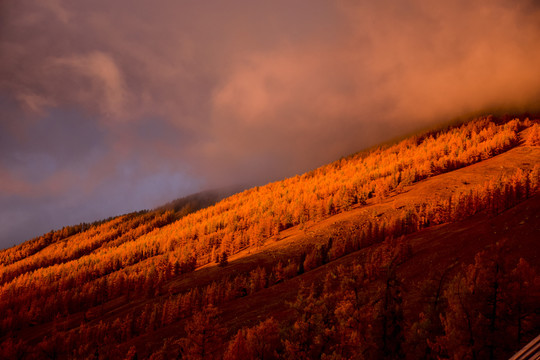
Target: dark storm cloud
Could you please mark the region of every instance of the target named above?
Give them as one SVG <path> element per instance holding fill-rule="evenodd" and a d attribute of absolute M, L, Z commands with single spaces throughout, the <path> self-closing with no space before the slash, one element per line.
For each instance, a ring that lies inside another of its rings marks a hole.
<path fill-rule="evenodd" d="M 59 226 L 155 205 L 191 191 L 228 184 L 262 182 L 298 173 L 386 139 L 465 113 L 498 107 L 530 109 L 537 102 L 540 88 L 540 13 L 534 2 L 474 1 L 435 2 L 422 0 L 401 1 L 274 2 L 230 1 L 193 2 L 171 1 L 108 1 L 74 2 L 54 0 L 3 2 L 0 24 L 0 185 L 0 247 Z"/>

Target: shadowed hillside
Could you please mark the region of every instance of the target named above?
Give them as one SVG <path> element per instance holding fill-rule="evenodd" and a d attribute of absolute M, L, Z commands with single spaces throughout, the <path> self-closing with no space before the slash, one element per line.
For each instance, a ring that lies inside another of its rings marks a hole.
<path fill-rule="evenodd" d="M 486 117 L 352 155 L 303 175 L 247 190 L 213 204 L 220 195 L 212 192 L 178 200 L 156 210 L 125 215 L 95 223 L 68 227 L 0 252 L 0 339 L 3 358 L 177 358 L 265 358 L 308 359 L 325 357 L 334 359 L 367 358 L 506 358 L 540 332 L 538 257 L 540 170 L 540 126 L 537 120 L 522 119 L 504 120 Z"/>

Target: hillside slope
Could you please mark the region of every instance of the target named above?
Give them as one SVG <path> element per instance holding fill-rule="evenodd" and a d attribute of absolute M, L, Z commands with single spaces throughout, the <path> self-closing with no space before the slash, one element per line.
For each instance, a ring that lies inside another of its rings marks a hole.
<path fill-rule="evenodd" d="M 240 253 L 231 258 L 226 272 L 216 264 L 207 265 L 175 282 L 171 282 L 169 290 L 174 293 L 185 291 L 195 286 L 201 286 L 228 277 L 232 274 L 240 274 L 279 259 L 284 260 L 300 253 L 314 243 L 324 243 L 327 237 L 313 235 L 333 228 L 342 229 L 364 221 L 369 217 L 393 217 L 392 212 L 402 211 L 406 208 L 413 209 L 424 202 L 426 193 L 433 198 L 444 199 L 456 193 L 467 193 L 479 185 L 519 169 L 530 169 L 540 162 L 540 147 L 518 147 L 496 157 L 474 165 L 422 181 L 389 198 L 382 203 L 372 203 L 306 226 L 304 230 L 295 227 L 283 232 L 274 242 L 254 251 Z M 398 273 L 404 282 L 404 300 L 412 309 L 406 307 L 405 312 L 417 312 L 422 301 L 417 284 L 424 282 L 448 270 L 447 279 L 457 272 L 460 264 L 470 264 L 477 253 L 504 240 L 508 249 L 508 259 L 515 261 L 521 257 L 540 270 L 540 248 L 538 241 L 540 234 L 540 197 L 537 195 L 495 216 L 483 213 L 455 222 L 433 226 L 406 236 L 404 241 L 411 245 L 413 254 L 400 268 Z M 300 287 L 318 283 L 339 266 L 349 266 L 380 245 L 375 244 L 367 248 L 337 259 L 291 279 L 262 290 L 249 296 L 230 301 L 223 305 L 220 320 L 231 336 L 243 327 L 253 326 L 267 318 L 268 314 L 284 322 L 294 320 L 294 311 L 285 303 L 294 301 Z M 183 334 L 185 323 L 181 322 L 166 327 L 134 341 L 143 354 L 160 345 L 169 334 Z M 540 330 L 540 323 L 535 327 Z"/>
<path fill-rule="evenodd" d="M 181 219 L 176 211 L 141 212 L 59 233 L 0 252 L 0 332 L 4 358 L 84 358 L 90 356 L 124 358 L 127 352 L 140 357 L 168 358 L 183 353 L 187 358 L 218 357 L 237 341 L 244 341 L 246 356 L 273 358 L 311 358 L 325 355 L 340 358 L 414 356 L 452 356 L 454 350 L 481 357 L 496 350 L 505 355 L 539 329 L 536 306 L 519 302 L 523 311 L 515 337 L 500 349 L 491 342 L 501 320 L 514 319 L 515 314 L 497 313 L 492 325 L 471 330 L 475 337 L 487 335 L 487 342 L 468 347 L 452 337 L 459 322 L 443 316 L 453 301 L 455 283 L 468 280 L 459 278 L 461 264 L 471 264 L 476 254 L 506 237 L 504 266 L 513 277 L 503 278 L 508 286 L 527 274 L 533 278 L 527 301 L 540 300 L 537 296 L 538 214 L 538 193 L 540 186 L 540 136 L 538 121 L 522 120 L 503 121 L 487 117 L 448 129 L 411 138 L 397 144 L 360 153 L 304 175 L 246 191 Z M 340 306 L 353 306 L 341 280 L 359 272 L 365 297 L 376 299 L 381 290 L 394 294 L 399 288 L 399 305 L 401 335 L 388 336 L 389 326 L 374 321 L 384 314 L 378 304 L 356 303 L 356 307 L 373 317 L 361 318 L 371 332 L 357 328 L 352 332 L 339 313 Z M 423 311 L 419 291 L 432 285 L 428 281 L 441 276 L 438 308 L 430 312 Z M 308 318 L 300 309 L 325 305 L 329 322 L 312 324 L 319 332 L 303 333 Z M 224 326 L 214 332 L 234 336 L 230 345 L 209 337 L 201 350 L 197 331 L 216 322 Z M 318 284 L 315 292 L 308 296 L 305 288 L 296 301 L 299 283 Z M 271 345 L 271 349 L 255 350 L 254 337 Z M 257 325 L 271 314 L 277 321 Z M 439 338 L 429 338 L 424 328 L 428 328 Z M 288 299 L 298 303 L 291 308 L 283 301 Z M 476 271 L 485 271 L 485 258 Z M 331 297 L 324 291 L 337 286 Z M 327 274 L 334 274 L 333 280 L 324 280 Z M 432 315 L 419 320 L 421 312 Z M 254 329 L 236 331 L 256 324 Z M 315 303 L 302 304 L 306 298 Z M 521 256 L 525 262 L 515 265 Z M 227 358 L 236 358 L 230 350 Z M 307 335 L 314 343 L 304 341 Z M 320 333 L 331 328 L 333 333 Z"/>

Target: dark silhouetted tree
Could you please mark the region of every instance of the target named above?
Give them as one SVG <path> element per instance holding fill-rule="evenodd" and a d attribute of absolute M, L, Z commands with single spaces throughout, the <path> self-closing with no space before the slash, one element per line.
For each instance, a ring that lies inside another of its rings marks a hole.
<path fill-rule="evenodd" d="M 227 265 L 228 265 L 228 256 L 226 251 L 223 251 L 220 257 L 219 258 L 219 265 L 223 267 Z"/>

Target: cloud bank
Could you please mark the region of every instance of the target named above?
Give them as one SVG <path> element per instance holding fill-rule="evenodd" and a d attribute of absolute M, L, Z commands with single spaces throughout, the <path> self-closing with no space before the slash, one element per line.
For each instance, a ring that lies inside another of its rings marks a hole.
<path fill-rule="evenodd" d="M 198 2 L 166 1 L 103 1 L 82 2 L 29 0 L 2 4 L 0 13 L 0 247 L 7 246 L 56 227 L 153 206 L 207 187 L 260 183 L 294 175 L 379 142 L 467 113 L 493 109 L 538 110 L 540 87 L 540 9 L 534 1 L 454 1 L 440 4 L 425 0 L 393 1 L 314 1 L 307 3 L 283 1 L 259 4 L 245 0 Z"/>

